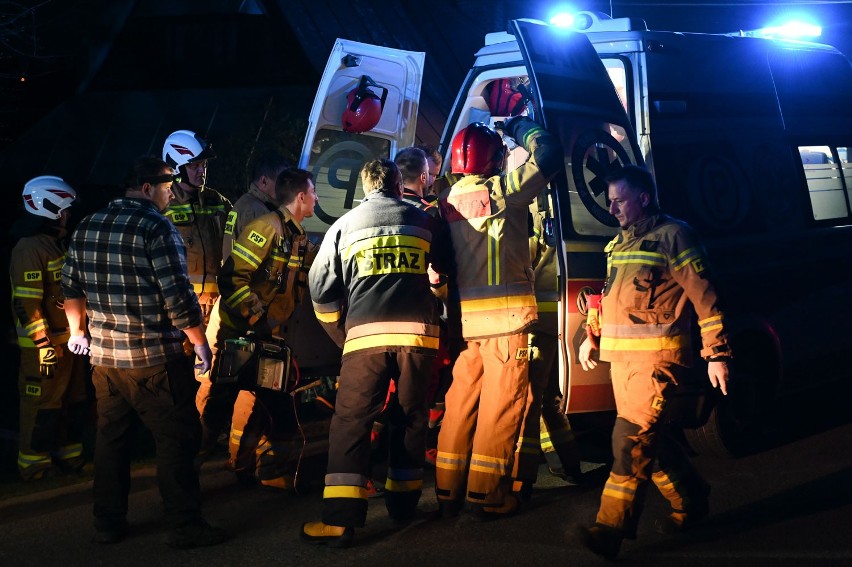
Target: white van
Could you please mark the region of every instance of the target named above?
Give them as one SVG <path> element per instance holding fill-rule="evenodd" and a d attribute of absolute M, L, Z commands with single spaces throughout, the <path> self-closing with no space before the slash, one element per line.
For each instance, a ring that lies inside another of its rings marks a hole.
<path fill-rule="evenodd" d="M 550 185 L 548 197 L 559 254 L 559 329 L 565 410 L 568 414 L 614 410 L 607 364 L 590 373 L 582 371 L 575 357 L 584 333 L 587 295 L 601 289 L 605 273 L 604 245 L 617 233 L 617 223 L 607 212 L 605 174 L 627 162 L 645 165 L 655 173 L 662 209 L 696 227 L 706 244 L 734 335 L 735 375 L 728 398 L 708 389 L 704 368 L 697 368 L 694 382 L 683 386 L 681 422 L 695 451 L 729 454 L 744 450 L 760 431 L 765 410 L 776 396 L 851 374 L 844 355 L 852 346 L 852 334 L 844 328 L 852 319 L 852 273 L 845 267 L 852 257 L 852 170 L 847 151 L 852 142 L 852 66 L 840 52 L 826 45 L 738 36 L 649 31 L 640 19 L 614 19 L 583 11 L 572 31 L 528 20 L 511 21 L 508 32 L 488 33 L 460 90 L 444 130 L 440 146 L 447 172 L 450 142 L 457 131 L 475 120 L 492 124 L 507 117 L 490 115 L 484 94 L 490 82 L 504 78 L 527 81 L 533 98 L 526 111 L 560 138 L 565 149 L 565 170 Z M 361 198 L 357 172 L 367 159 L 393 156 L 399 148 L 413 144 L 424 55 L 340 40 L 336 42 L 314 103 L 299 166 L 313 171 L 320 200 L 317 215 L 307 229 L 320 233 Z M 365 74 L 390 92 L 379 123 L 369 133 L 343 133 L 339 122 L 349 93 Z M 512 149 L 515 163 L 524 161 L 523 148 Z"/>

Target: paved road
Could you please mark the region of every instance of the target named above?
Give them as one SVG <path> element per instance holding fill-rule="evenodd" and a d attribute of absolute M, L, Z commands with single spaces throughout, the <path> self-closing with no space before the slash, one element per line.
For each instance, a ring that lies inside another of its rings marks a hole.
<path fill-rule="evenodd" d="M 466 514 L 451 520 L 437 519 L 431 475 L 415 522 L 400 530 L 386 518 L 382 500 L 371 500 L 367 527 L 356 532 L 357 546 L 343 551 L 301 543 L 297 533 L 302 522 L 319 518 L 321 497 L 318 487 L 303 494 L 284 494 L 239 486 L 217 461 L 206 464 L 202 474 L 206 517 L 229 531 L 232 539 L 218 547 L 184 551 L 173 550 L 164 545 L 154 470 L 150 466 L 136 472 L 131 499 L 131 536 L 119 545 L 101 546 L 90 543 L 91 529 L 90 482 L 0 501 L 0 566 L 101 565 L 177 565 L 222 566 L 338 564 L 342 565 L 413 566 L 593 565 L 602 563 L 578 546 L 570 535 L 572 525 L 593 521 L 604 476 L 600 473 L 588 487 L 569 487 L 543 470 L 532 500 L 517 517 L 482 524 Z M 735 460 L 721 460 L 698 456 L 695 461 L 712 483 L 711 515 L 705 525 L 688 535 L 669 537 L 653 533 L 653 518 L 665 514 L 664 500 L 652 489 L 637 541 L 625 543 L 620 560 L 622 564 L 652 565 L 731 566 L 852 564 L 852 419 L 837 416 L 808 430 L 800 426 L 781 425 L 781 442 L 756 454 Z"/>

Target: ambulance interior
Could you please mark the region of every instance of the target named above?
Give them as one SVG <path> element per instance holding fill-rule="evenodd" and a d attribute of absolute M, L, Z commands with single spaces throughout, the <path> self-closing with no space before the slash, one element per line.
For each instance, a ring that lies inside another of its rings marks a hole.
<path fill-rule="evenodd" d="M 509 120 L 512 116 L 491 114 L 488 102 L 489 90 L 501 79 L 509 79 L 532 90 L 525 66 L 487 70 L 478 75 L 468 91 L 452 136 L 471 123 L 481 122 L 495 129 L 497 124 Z M 572 185 L 569 196 L 573 229 L 578 234 L 588 235 L 609 236 L 614 233 L 613 227 L 604 225 L 590 213 Z M 577 138 L 576 129 L 601 128 L 612 137 L 612 146 L 626 142 L 627 134 L 622 127 L 612 124 L 574 124 L 570 125 L 558 124 L 548 124 L 548 128 L 555 134 L 559 135 L 567 149 L 567 140 Z M 622 104 L 630 118 L 634 119 L 630 101 L 627 71 L 623 60 L 616 58 L 602 60 Z M 506 172 L 511 171 L 524 163 L 529 153 L 504 134 L 504 141 L 508 149 Z M 608 151 L 599 145 L 591 145 L 582 157 L 586 185 L 601 181 L 594 179 L 596 168 L 586 168 L 589 163 L 603 158 L 599 153 Z M 606 190 L 595 194 L 589 193 L 601 209 L 607 210 L 609 205 L 606 198 Z M 536 103 L 527 102 L 521 114 L 538 121 Z M 571 172 L 572 156 L 565 155 L 566 171 Z M 445 164 L 450 163 L 449 148 L 446 147 Z M 606 159 L 613 160 L 617 158 L 610 150 Z M 568 131 L 569 127 L 576 131 Z"/>

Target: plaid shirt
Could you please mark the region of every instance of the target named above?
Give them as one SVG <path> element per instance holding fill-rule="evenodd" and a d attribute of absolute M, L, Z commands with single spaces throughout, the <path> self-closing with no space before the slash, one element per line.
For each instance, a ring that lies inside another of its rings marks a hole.
<path fill-rule="evenodd" d="M 201 325 L 202 319 L 198 301 L 187 276 L 186 255 L 180 236 L 172 224 L 148 200 L 125 198 L 114 200 L 104 209 L 85 218 L 73 233 L 62 272 L 62 289 L 67 299 L 83 298 L 87 300 L 88 325 L 91 336 L 91 357 L 93 365 L 123 368 L 151 367 L 183 353 L 181 329 Z"/>

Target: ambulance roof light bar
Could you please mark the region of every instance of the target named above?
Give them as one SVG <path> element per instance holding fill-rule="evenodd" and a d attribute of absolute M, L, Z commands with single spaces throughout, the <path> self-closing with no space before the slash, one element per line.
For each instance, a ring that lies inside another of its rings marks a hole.
<path fill-rule="evenodd" d="M 738 32 L 731 33 L 726 35 L 737 35 L 745 37 L 755 37 L 771 39 L 802 39 L 820 37 L 823 29 L 818 25 L 797 21 L 792 21 L 782 25 L 765 27 L 753 30 L 742 30 Z"/>
<path fill-rule="evenodd" d="M 620 18 L 614 19 L 601 12 L 581 11 L 572 13 L 561 11 L 553 14 L 548 21 L 552 26 L 584 32 L 628 31 L 647 30 L 647 26 L 644 20 L 636 18 Z"/>

